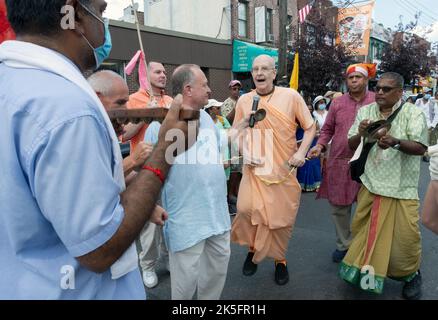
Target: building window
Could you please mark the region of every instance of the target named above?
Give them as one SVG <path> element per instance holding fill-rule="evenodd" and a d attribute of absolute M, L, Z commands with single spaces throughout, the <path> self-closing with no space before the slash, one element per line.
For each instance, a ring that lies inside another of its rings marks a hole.
<path fill-rule="evenodd" d="M 267 41 L 269 42 L 273 42 L 273 10 L 271 9 L 267 9 L 266 14 L 266 27 Z"/>
<path fill-rule="evenodd" d="M 289 28 L 293 27 L 292 26 L 293 20 L 293 16 L 290 15 L 289 14 L 287 19 Z"/>
<path fill-rule="evenodd" d="M 378 59 L 381 60 L 383 55 L 384 45 L 382 44 L 380 44 L 378 48 Z"/>
<path fill-rule="evenodd" d="M 206 77 L 209 82 L 210 80 L 210 71 L 209 73 L 210 69 L 207 67 L 201 67 L 201 69 L 205 75 L 205 77 Z"/>
<path fill-rule="evenodd" d="M 238 6 L 238 35 L 241 37 L 247 37 L 248 14 L 248 3 L 239 1 Z"/>
<path fill-rule="evenodd" d="M 286 28 L 288 41 L 288 45 L 291 45 L 294 38 L 293 37 L 294 33 L 292 32 L 293 24 L 293 16 L 288 15 L 288 24 Z"/>
<path fill-rule="evenodd" d="M 307 24 L 306 26 L 306 30 L 307 36 L 306 34 L 307 41 L 309 45 L 315 45 L 316 41 L 316 30 L 314 26 Z"/>
<path fill-rule="evenodd" d="M 330 46 L 334 46 L 334 36 L 331 34 L 327 34 L 324 39 L 326 45 Z"/>

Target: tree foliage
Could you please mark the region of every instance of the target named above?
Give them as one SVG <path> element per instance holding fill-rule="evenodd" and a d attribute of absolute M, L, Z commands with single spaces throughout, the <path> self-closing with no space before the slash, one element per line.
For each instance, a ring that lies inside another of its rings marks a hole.
<path fill-rule="evenodd" d="M 413 32 L 417 27 L 418 23 L 419 14 L 416 14 L 415 21 L 412 21 L 405 25 L 402 21 L 398 24 L 393 43 L 384 50 L 380 67 L 380 71 L 385 72 L 389 72 L 390 71 L 400 73 L 404 78 L 406 83 L 410 83 L 417 75 L 421 76 L 425 76 L 429 74 L 431 69 L 430 59 L 428 55 L 428 51 L 430 48 L 430 44 Z"/>
<path fill-rule="evenodd" d="M 303 92 L 305 98 L 314 98 L 318 95 L 322 95 L 328 90 L 339 90 L 343 81 L 345 69 L 350 55 L 347 49 L 341 44 L 335 44 L 335 34 L 328 30 L 323 19 L 315 17 L 313 17 L 312 22 L 305 25 L 306 29 L 299 37 L 297 28 L 293 30 L 296 40 L 296 47 L 299 54 L 299 91 Z M 292 62 L 288 71 L 292 73 Z"/>
<path fill-rule="evenodd" d="M 408 35 L 407 39 L 401 39 L 400 42 L 392 46 L 389 46 L 384 50 L 380 67 L 381 71 L 386 72 L 392 71 L 401 74 L 404 78 L 406 83 L 410 83 L 411 81 L 416 75 L 425 76 L 430 73 L 430 69 L 429 58 L 427 53 L 428 49 L 425 45 L 420 43 L 417 37 L 414 36 L 410 37 Z"/>

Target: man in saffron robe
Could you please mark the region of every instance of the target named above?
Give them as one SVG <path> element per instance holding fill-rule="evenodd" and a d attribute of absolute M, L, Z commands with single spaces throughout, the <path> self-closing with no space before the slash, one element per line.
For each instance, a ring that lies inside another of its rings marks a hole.
<path fill-rule="evenodd" d="M 289 279 L 285 255 L 300 202 L 301 188 L 296 178 L 295 167 L 301 167 L 305 162 L 305 157 L 315 135 L 316 130 L 314 121 L 302 97 L 294 90 L 287 88 L 275 87 L 273 83 L 276 76 L 275 62 L 271 56 L 261 55 L 254 60 L 252 68 L 252 76 L 257 89 L 240 97 L 236 107 L 235 124 L 252 112 L 252 100 L 257 94 L 260 98 L 259 109 L 266 109 L 266 118 L 256 123 L 253 129 L 248 129 L 249 133 L 246 137 L 244 145 L 251 154 L 243 153 L 244 159 L 243 177 L 240 186 L 237 207 L 237 213 L 232 226 L 232 241 L 250 248 L 243 267 L 243 274 L 249 276 L 256 272 L 258 264 L 266 257 L 275 258 L 275 280 L 278 285 L 285 285 Z M 305 131 L 303 141 L 298 149 L 295 134 L 298 122 Z"/>

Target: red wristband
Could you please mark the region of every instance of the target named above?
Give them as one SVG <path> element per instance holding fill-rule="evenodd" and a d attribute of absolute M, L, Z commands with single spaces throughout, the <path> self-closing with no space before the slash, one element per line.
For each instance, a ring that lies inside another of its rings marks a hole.
<path fill-rule="evenodd" d="M 156 168 L 151 167 L 147 165 L 145 165 L 141 168 L 144 170 L 147 170 L 153 172 L 160 180 L 164 185 L 165 178 L 161 170 Z"/>

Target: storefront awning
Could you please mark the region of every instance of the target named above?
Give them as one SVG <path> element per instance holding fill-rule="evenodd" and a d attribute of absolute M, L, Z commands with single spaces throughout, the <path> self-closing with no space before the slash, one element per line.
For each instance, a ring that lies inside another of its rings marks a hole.
<path fill-rule="evenodd" d="M 271 56 L 275 59 L 276 65 L 278 65 L 278 49 L 266 47 L 261 46 L 237 40 L 234 40 L 233 45 L 233 63 L 232 72 L 250 72 L 252 67 L 253 60 L 259 55 L 264 54 Z"/>

